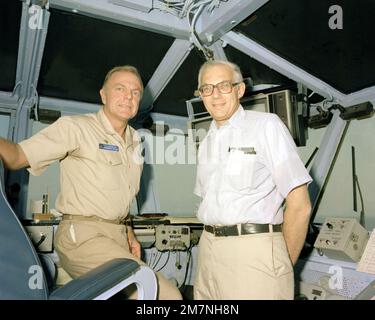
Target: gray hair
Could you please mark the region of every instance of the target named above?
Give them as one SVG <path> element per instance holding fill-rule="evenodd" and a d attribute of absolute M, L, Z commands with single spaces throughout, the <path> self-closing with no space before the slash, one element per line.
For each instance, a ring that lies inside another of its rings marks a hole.
<path fill-rule="evenodd" d="M 243 77 L 240 69 L 238 65 L 232 62 L 227 61 L 223 60 L 209 60 L 204 63 L 200 68 L 198 76 L 198 89 L 202 84 L 202 79 L 203 75 L 209 67 L 214 66 L 226 66 L 230 68 L 232 70 L 233 74 L 233 79 L 231 79 L 235 82 L 243 82 Z"/>
<path fill-rule="evenodd" d="M 122 66 L 117 66 L 108 71 L 104 80 L 102 88 L 103 87 L 104 87 L 107 82 L 114 73 L 119 71 L 132 73 L 133 74 L 137 77 L 140 83 L 141 87 L 141 94 L 143 94 L 144 87 L 143 84 L 141 77 L 138 70 L 134 66 L 128 65 L 124 65 Z"/>

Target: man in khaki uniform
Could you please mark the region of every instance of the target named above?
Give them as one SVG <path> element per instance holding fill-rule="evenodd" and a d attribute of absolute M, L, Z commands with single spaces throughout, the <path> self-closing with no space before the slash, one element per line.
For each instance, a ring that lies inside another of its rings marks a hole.
<path fill-rule="evenodd" d="M 130 205 L 138 191 L 143 161 L 139 146 L 140 140 L 136 131 L 128 125 L 128 120 L 136 116 L 143 91 L 143 84 L 137 69 L 131 66 L 121 66 L 109 70 L 100 93 L 104 107 L 97 113 L 62 117 L 54 123 L 32 137 L 15 145 L 0 138 L 0 155 L 8 169 L 18 169 L 26 166 L 33 175 L 39 175 L 53 162 L 59 160 L 61 171 L 61 190 L 56 201 L 56 209 L 64 215 L 56 233 L 55 245 L 62 267 L 74 278 L 114 258 L 130 258 L 141 264 L 141 248 L 127 219 Z M 159 288 L 158 299 L 182 299 L 178 289 L 161 275 L 157 273 Z"/>

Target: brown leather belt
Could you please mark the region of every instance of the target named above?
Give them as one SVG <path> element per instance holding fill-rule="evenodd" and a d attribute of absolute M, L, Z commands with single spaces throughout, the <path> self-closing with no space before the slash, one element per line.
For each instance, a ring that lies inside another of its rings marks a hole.
<path fill-rule="evenodd" d="M 251 234 L 264 233 L 272 231 L 273 232 L 282 232 L 282 224 L 274 225 L 267 224 L 263 224 L 245 223 L 246 224 L 235 225 L 223 226 L 219 226 L 205 225 L 204 227 L 205 231 L 213 234 L 218 237 L 231 236 L 235 236 Z"/>
<path fill-rule="evenodd" d="M 129 215 L 125 218 L 119 219 L 115 219 L 113 220 L 101 218 L 97 216 L 90 216 L 76 215 L 64 214 L 63 216 L 63 220 L 68 220 L 87 221 L 91 221 L 102 222 L 120 225 L 121 224 L 123 224 L 131 226 L 131 220 L 129 216 Z"/>

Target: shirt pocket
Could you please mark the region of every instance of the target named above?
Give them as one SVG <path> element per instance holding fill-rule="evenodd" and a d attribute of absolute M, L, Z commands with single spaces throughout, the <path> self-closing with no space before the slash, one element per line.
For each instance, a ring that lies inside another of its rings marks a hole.
<path fill-rule="evenodd" d="M 251 154 L 246 154 L 240 151 L 232 152 L 229 156 L 225 168 L 225 182 L 231 187 L 237 191 L 242 192 L 246 192 L 253 186 L 254 171 L 256 164 L 257 159 L 257 155 Z"/>
<path fill-rule="evenodd" d="M 98 185 L 104 189 L 117 189 L 120 187 L 121 179 L 123 175 L 124 165 L 121 156 L 119 152 L 115 152 L 103 150 L 98 150 L 97 159 L 98 167 L 99 169 L 96 176 Z"/>

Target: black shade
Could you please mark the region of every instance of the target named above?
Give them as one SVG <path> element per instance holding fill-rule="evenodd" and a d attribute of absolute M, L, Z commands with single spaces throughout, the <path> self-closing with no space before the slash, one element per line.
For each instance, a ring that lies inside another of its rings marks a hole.
<path fill-rule="evenodd" d="M 240 68 L 242 72 L 244 78 L 250 77 L 252 80 L 254 85 L 265 84 L 279 85 L 281 86 L 293 84 L 295 82 L 291 80 L 277 72 L 245 54 L 232 47 L 228 45 L 225 49 L 225 53 L 228 59 L 228 60 L 232 61 L 237 64 Z"/>
<path fill-rule="evenodd" d="M 186 100 L 188 100 L 194 97 L 194 91 L 197 87 L 197 80 L 199 68 L 205 61 L 203 54 L 197 49 L 194 48 L 184 62 L 177 71 L 174 76 L 167 85 L 154 104 L 153 112 L 156 112 L 182 116 L 187 116 Z"/>
<path fill-rule="evenodd" d="M 8 91 L 12 91 L 15 85 L 17 62 L 17 56 L 19 39 L 20 25 L 22 10 L 22 2 L 13 0 L 11 1 L 1 1 L 0 4 L 0 90 Z"/>
<path fill-rule="evenodd" d="M 193 94 L 197 87 L 197 79 L 200 66 L 206 61 L 203 55 L 198 49 L 193 49 L 188 57 L 168 84 L 154 104 L 153 112 L 157 112 L 162 113 L 183 116 L 187 116 L 186 100 L 194 98 Z M 225 53 L 229 61 L 231 61 L 239 65 L 244 77 L 251 77 L 253 81 L 254 85 L 259 84 L 265 84 L 288 85 L 294 84 L 294 82 L 255 60 L 244 54 L 232 47 L 228 46 L 225 49 Z M 202 112 L 206 110 L 203 107 L 193 111 Z M 249 91 L 247 94 L 251 94 Z"/>
<path fill-rule="evenodd" d="M 39 95 L 95 103 L 100 103 L 99 91 L 107 72 L 114 66 L 129 64 L 138 68 L 145 86 L 160 62 L 171 45 L 174 39 L 166 36 L 80 15 L 56 10 L 52 10 L 49 25 L 48 32 L 38 87 Z"/>
<path fill-rule="evenodd" d="M 372 55 L 375 50 L 375 37 L 371 35 L 375 0 L 364 0 L 357 2 L 350 0 L 290 0 L 286 1 L 271 0 L 233 29 L 233 31 L 242 33 L 289 61 L 326 82 L 343 93 L 349 93 L 375 85 L 375 60 Z M 38 94 L 43 96 L 95 103 L 100 103 L 99 91 L 105 75 L 109 69 L 116 65 L 131 64 L 138 68 L 146 85 L 175 38 L 69 12 L 52 9 L 38 84 Z M 23 2 L 18 0 L 0 1 L 0 91 L 12 91 L 15 85 L 20 24 Z M 205 58 L 197 49 L 193 49 L 187 58 L 155 102 L 152 111 L 174 115 L 187 116 L 185 100 L 191 99 L 196 88 L 198 71 Z M 251 77 L 255 85 L 260 84 L 270 84 L 289 85 L 295 83 L 289 79 L 227 44 L 224 50 L 229 60 L 235 62 L 241 67 L 244 77 Z M 328 21 L 332 15 L 328 12 L 330 5 L 341 5 L 343 12 L 343 30 L 333 30 L 329 28 Z M 318 99 L 314 94 L 313 99 Z"/>
<path fill-rule="evenodd" d="M 286 1 L 272 0 L 262 7 L 254 14 L 238 25 L 235 29 L 268 48 L 277 54 L 326 82 L 342 92 L 349 93 L 371 86 L 375 85 L 375 38 L 373 34 L 373 26 L 375 7 L 375 1 L 371 0 L 354 1 L 350 0 L 337 0 L 333 1 L 323 0 L 290 0 Z M 343 29 L 332 30 L 328 23 L 331 15 L 328 11 L 331 5 L 340 5 L 343 12 Z"/>

